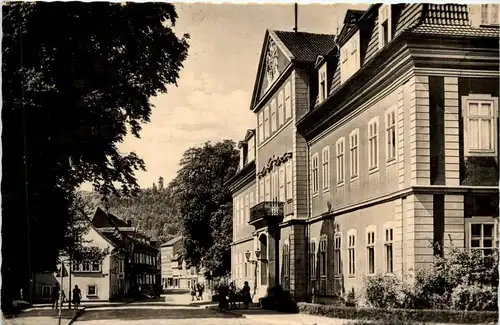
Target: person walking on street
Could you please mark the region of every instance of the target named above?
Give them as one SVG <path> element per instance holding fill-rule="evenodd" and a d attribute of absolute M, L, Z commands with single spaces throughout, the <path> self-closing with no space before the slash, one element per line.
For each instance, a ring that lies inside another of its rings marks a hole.
<path fill-rule="evenodd" d="M 193 284 L 191 288 L 191 292 L 192 300 L 190 301 L 194 301 L 196 294 L 196 289 L 194 285 Z"/>
<path fill-rule="evenodd" d="M 249 281 L 245 281 L 244 284 L 242 291 L 242 296 L 243 300 L 244 308 L 247 309 L 249 308 L 249 304 L 251 300 L 251 296 L 250 289 L 248 282 Z"/>
<path fill-rule="evenodd" d="M 73 303 L 77 309 L 80 305 L 81 297 L 81 291 L 78 287 L 76 284 L 73 290 Z"/>
<path fill-rule="evenodd" d="M 198 296 L 200 300 L 203 300 L 203 296 L 202 285 L 199 283 L 197 283 Z"/>
<path fill-rule="evenodd" d="M 56 308 L 57 310 L 59 303 L 60 287 L 59 283 L 56 283 L 56 284 L 52 291 L 52 298 L 51 296 L 52 304 L 52 309 Z"/>

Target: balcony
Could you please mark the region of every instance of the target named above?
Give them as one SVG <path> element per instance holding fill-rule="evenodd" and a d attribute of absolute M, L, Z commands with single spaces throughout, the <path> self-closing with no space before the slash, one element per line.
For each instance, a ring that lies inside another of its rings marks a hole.
<path fill-rule="evenodd" d="M 255 226 L 256 229 L 260 228 L 266 225 L 274 223 L 278 223 L 282 221 L 284 216 L 284 203 L 276 201 L 264 201 L 250 208 L 250 217 L 249 224 Z"/>

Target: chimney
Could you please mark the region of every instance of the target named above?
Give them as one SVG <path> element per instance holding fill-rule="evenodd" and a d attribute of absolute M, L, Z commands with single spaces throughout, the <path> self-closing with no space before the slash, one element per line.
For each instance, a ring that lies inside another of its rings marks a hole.
<path fill-rule="evenodd" d="M 293 30 L 295 31 L 293 32 L 298 32 L 298 5 L 296 2 L 294 5 L 294 15 L 295 23 L 294 27 L 295 26 Z"/>
<path fill-rule="evenodd" d="M 131 220 L 127 220 L 127 226 L 130 227 L 132 226 L 132 224 Z"/>

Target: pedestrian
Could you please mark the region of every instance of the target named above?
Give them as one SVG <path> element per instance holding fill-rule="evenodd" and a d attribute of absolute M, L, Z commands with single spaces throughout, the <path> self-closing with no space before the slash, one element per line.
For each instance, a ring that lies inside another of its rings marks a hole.
<path fill-rule="evenodd" d="M 192 301 L 194 301 L 196 294 L 196 289 L 194 285 L 192 285 L 191 290 Z"/>
<path fill-rule="evenodd" d="M 250 288 L 247 280 L 246 282 L 245 280 L 244 285 L 242 291 L 242 296 L 245 310 L 249 308 L 249 304 L 251 300 Z"/>
<path fill-rule="evenodd" d="M 80 305 L 81 297 L 81 291 L 77 285 L 76 284 L 73 290 L 73 303 L 77 309 Z"/>
<path fill-rule="evenodd" d="M 58 303 L 60 292 L 60 287 L 59 283 L 56 283 L 55 286 L 52 291 L 52 298 L 51 296 L 52 304 L 52 309 L 57 308 L 59 304 Z"/>
<path fill-rule="evenodd" d="M 231 282 L 229 288 L 230 307 L 230 309 L 236 309 L 236 288 L 234 282 Z"/>
<path fill-rule="evenodd" d="M 203 296 L 202 285 L 199 283 L 198 282 L 197 287 L 199 298 L 201 300 L 203 300 Z"/>

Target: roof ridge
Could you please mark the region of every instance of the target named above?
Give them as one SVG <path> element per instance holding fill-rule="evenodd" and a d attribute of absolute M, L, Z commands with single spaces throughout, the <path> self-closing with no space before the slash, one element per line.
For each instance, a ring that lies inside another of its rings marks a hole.
<path fill-rule="evenodd" d="M 305 34 L 314 35 L 331 36 L 335 36 L 335 34 L 319 33 L 312 32 L 298 31 L 297 32 L 293 31 L 277 30 L 271 30 L 274 32 L 284 33 L 297 34 Z"/>

